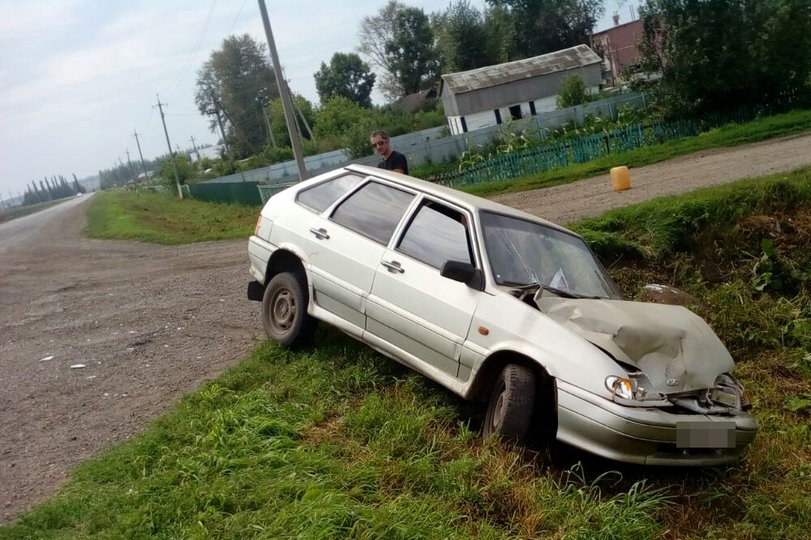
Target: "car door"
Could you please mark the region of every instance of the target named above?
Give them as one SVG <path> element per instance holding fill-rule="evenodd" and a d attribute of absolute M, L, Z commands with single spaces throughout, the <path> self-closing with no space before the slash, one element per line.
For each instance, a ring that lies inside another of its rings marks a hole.
<path fill-rule="evenodd" d="M 394 231 L 414 198 L 415 194 L 375 181 L 367 181 L 337 204 L 328 217 L 320 216 L 314 217 L 306 226 L 310 238 L 308 250 L 309 268 L 313 285 L 313 300 L 320 307 L 357 328 L 357 336 L 361 334 L 365 324 L 365 300 L 370 291 L 377 267 Z"/>
<path fill-rule="evenodd" d="M 410 354 L 409 361 L 424 362 L 454 377 L 458 376 L 459 360 L 479 297 L 480 292 L 462 283 L 441 276 L 440 271 L 446 261 L 453 260 L 477 264 L 470 217 L 467 212 L 431 198 L 423 198 L 416 207 L 393 249 L 387 249 L 379 262 L 367 307 L 366 340 L 377 338 L 388 345 L 397 355 Z"/>

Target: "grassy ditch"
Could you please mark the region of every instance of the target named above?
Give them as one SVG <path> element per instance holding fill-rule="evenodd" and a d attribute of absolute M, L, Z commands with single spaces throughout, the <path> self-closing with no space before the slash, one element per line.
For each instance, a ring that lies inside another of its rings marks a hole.
<path fill-rule="evenodd" d="M 623 466 L 556 445 L 533 453 L 478 438 L 483 411 L 322 324 L 317 346 L 291 352 L 266 343 L 234 369 L 183 400 L 143 434 L 80 466 L 58 495 L 0 531 L 0 537 L 82 538 L 86 537 L 433 538 L 769 538 L 802 539 L 811 528 L 811 294 L 811 169 L 658 200 L 574 224 L 590 239 L 628 296 L 636 296 L 644 283 L 657 282 L 677 286 L 701 299 L 694 309 L 708 319 L 735 356 L 762 431 L 740 464 L 712 469 L 678 469 Z"/>
<path fill-rule="evenodd" d="M 252 232 L 257 216 L 256 207 L 232 204 L 215 204 L 189 199 L 179 200 L 171 196 L 153 193 L 139 193 L 127 191 L 103 191 L 95 194 L 87 212 L 88 220 L 87 233 L 90 237 L 106 239 L 127 239 L 171 245 L 205 241 L 239 238 L 247 238 Z"/>

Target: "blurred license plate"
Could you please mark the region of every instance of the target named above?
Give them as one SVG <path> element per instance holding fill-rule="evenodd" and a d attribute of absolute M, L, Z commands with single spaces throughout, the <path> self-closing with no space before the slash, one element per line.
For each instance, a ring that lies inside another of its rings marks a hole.
<path fill-rule="evenodd" d="M 688 421 L 690 422 L 677 422 L 676 426 L 677 430 L 677 439 L 676 444 L 677 448 L 734 448 L 736 443 L 735 434 L 735 422 L 728 422 Z"/>

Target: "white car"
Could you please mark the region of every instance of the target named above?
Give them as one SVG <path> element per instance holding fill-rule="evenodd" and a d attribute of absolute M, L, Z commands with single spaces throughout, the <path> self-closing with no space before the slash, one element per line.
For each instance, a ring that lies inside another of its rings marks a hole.
<path fill-rule="evenodd" d="M 626 462 L 674 465 L 713 465 L 735 460 L 755 436 L 757 427 L 741 384 L 732 376 L 734 360 L 703 319 L 681 306 L 626 301 L 584 241 L 578 235 L 560 226 L 485 199 L 381 169 L 351 165 L 295 185 L 267 200 L 249 243 L 250 270 L 255 280 L 248 285 L 248 298 L 262 301 L 263 323 L 269 337 L 288 347 L 311 339 L 316 320 L 326 322 L 463 397 L 488 403 L 483 432 L 521 443 L 540 436 L 559 440 L 604 457 Z"/>

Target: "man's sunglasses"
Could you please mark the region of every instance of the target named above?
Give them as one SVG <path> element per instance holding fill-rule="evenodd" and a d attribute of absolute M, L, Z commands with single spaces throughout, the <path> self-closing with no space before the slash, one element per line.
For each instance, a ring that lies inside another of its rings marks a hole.
<path fill-rule="evenodd" d="M 383 140 L 384 141 L 378 141 L 370 144 L 374 148 L 380 147 L 386 144 L 387 141 Z"/>

